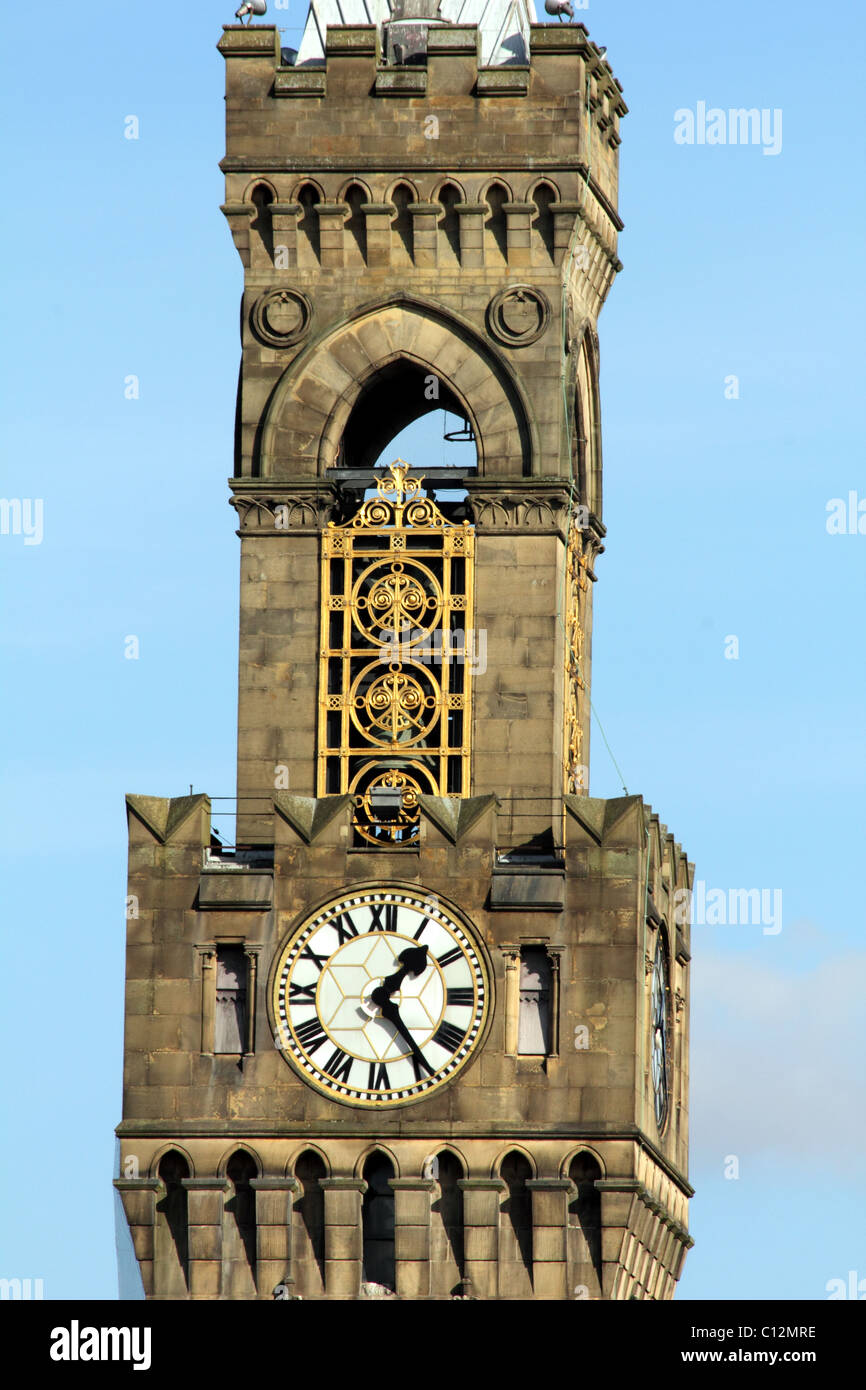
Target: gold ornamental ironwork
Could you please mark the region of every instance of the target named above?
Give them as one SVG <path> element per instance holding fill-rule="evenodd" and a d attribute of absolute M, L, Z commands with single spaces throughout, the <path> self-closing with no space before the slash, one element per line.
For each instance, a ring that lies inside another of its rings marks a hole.
<path fill-rule="evenodd" d="M 452 523 L 422 490 L 423 476 L 411 474 L 411 465 L 397 459 L 377 482 L 377 490 L 346 524 L 329 523 L 322 538 L 322 590 L 318 725 L 318 795 L 349 793 L 355 797 L 355 828 L 361 843 L 409 844 L 419 833 L 418 796 L 424 794 L 461 796 L 469 794 L 472 663 L 465 661 L 474 606 L 474 532 L 469 522 Z M 390 797 L 392 807 L 386 819 L 379 809 Z"/>
<path fill-rule="evenodd" d="M 581 529 L 575 520 L 570 528 L 565 560 L 565 658 L 564 681 L 564 749 L 563 754 L 564 776 L 564 789 L 567 794 L 586 793 L 588 784 L 587 770 L 583 758 L 583 704 L 585 685 L 582 670 L 584 653 L 585 597 L 587 589 L 587 562 L 583 549 Z"/>

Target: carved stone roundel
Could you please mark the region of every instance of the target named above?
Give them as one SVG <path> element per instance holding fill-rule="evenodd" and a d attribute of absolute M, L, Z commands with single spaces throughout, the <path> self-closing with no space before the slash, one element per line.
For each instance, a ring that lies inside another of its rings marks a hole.
<path fill-rule="evenodd" d="M 523 346 L 535 342 L 545 331 L 549 323 L 551 311 L 549 302 L 542 292 L 529 285 L 512 285 L 497 294 L 488 305 L 488 325 L 492 335 L 509 346 Z"/>
<path fill-rule="evenodd" d="M 251 323 L 254 331 L 261 341 L 275 347 L 288 347 L 297 343 L 307 333 L 312 315 L 312 306 L 308 298 L 300 291 L 284 288 L 269 290 L 256 301 L 251 314 Z"/>

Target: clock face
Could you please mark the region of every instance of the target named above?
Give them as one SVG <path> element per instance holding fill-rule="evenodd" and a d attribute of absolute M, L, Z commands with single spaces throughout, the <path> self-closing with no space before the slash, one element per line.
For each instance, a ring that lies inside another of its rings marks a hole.
<path fill-rule="evenodd" d="M 485 962 L 465 929 L 436 898 L 410 890 L 373 888 L 355 891 L 327 904 L 295 931 L 278 956 L 271 992 L 277 1044 L 308 1082 L 334 1099 L 361 1106 L 384 1108 L 424 1098 L 455 1077 L 469 1060 L 480 1040 L 488 1012 L 490 989 Z"/>
<path fill-rule="evenodd" d="M 651 1067 L 655 1117 L 659 1131 L 663 1131 L 668 1111 L 668 994 L 667 965 L 664 944 L 659 933 L 652 970 L 651 1001 Z"/>

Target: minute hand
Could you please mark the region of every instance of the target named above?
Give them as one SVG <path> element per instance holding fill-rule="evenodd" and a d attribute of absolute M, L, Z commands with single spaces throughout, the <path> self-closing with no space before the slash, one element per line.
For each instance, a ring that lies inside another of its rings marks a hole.
<path fill-rule="evenodd" d="M 382 1017 L 391 1023 L 408 1046 L 411 1054 L 416 1063 L 416 1071 L 422 1067 L 429 1075 L 433 1075 L 433 1070 L 418 1047 L 400 1015 L 398 1006 L 388 998 L 383 1001 L 375 997 L 383 990 L 375 990 L 371 998 L 379 1005 Z"/>

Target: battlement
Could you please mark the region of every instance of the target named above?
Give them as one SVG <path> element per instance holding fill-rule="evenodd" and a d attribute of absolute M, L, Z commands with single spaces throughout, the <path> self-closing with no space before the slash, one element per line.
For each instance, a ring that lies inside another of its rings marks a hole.
<path fill-rule="evenodd" d="M 612 70 L 582 25 L 532 25 L 529 63 L 485 66 L 481 62 L 481 37 L 477 26 L 453 24 L 428 30 L 425 62 L 397 67 L 386 64 L 380 29 L 373 25 L 328 26 L 323 61 L 294 66 L 285 64 L 275 26 L 226 26 L 218 47 L 227 61 L 227 152 L 221 166 L 227 175 L 303 170 L 311 166 L 352 171 L 466 168 L 570 172 L 587 180 L 615 228 L 618 172 L 619 123 L 627 108 Z"/>

